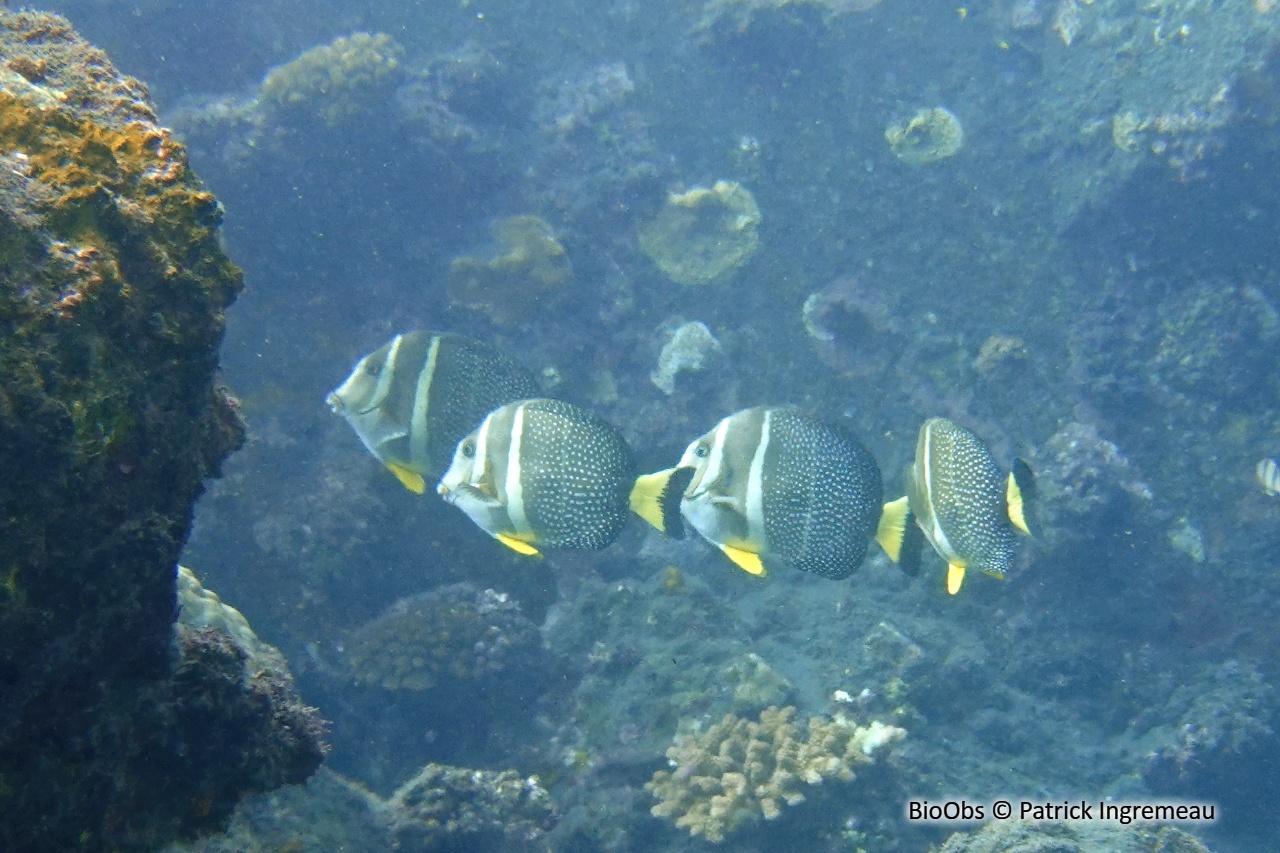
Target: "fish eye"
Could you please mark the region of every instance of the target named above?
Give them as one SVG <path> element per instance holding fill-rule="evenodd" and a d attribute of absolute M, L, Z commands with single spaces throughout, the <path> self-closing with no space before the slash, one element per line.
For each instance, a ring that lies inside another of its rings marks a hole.
<path fill-rule="evenodd" d="M 699 445 L 695 451 L 695 455 L 699 458 L 705 458 L 708 453 L 708 448 L 704 445 Z"/>
<path fill-rule="evenodd" d="M 464 458 L 470 459 L 474 458 L 475 454 L 476 446 L 474 441 L 468 439 L 462 443 L 461 451 Z"/>

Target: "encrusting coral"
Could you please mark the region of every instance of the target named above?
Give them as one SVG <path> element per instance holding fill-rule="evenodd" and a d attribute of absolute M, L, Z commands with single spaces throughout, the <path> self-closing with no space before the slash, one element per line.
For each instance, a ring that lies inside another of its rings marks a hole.
<path fill-rule="evenodd" d="M 891 125 L 884 133 L 892 151 L 900 160 L 912 164 L 924 164 L 936 162 L 954 155 L 963 147 L 964 133 L 958 118 L 943 106 L 920 110 L 910 120 Z"/>
<path fill-rule="evenodd" d="M 541 663 L 541 645 L 536 628 L 521 611 L 516 602 L 493 590 L 480 590 L 470 584 L 462 583 L 442 587 L 400 601 L 385 613 L 354 632 L 347 643 L 347 656 L 352 677 L 358 682 L 393 690 L 427 690 L 443 683 L 456 690 L 464 686 L 517 677 L 516 673 L 536 671 Z"/>
<path fill-rule="evenodd" d="M 710 188 L 695 187 L 682 193 L 671 193 L 655 217 L 639 226 L 638 235 L 641 248 L 668 277 L 681 284 L 690 286 L 706 284 L 722 278 L 746 261 L 759 246 L 757 229 L 761 221 L 761 213 L 752 194 L 739 183 L 720 180 Z"/>
<path fill-rule="evenodd" d="M 521 324 L 541 305 L 561 298 L 573 274 L 572 266 L 564 248 L 547 222 L 533 214 L 494 220 L 490 227 L 497 250 L 489 257 L 462 256 L 452 261 L 445 287 L 455 304 L 484 312 L 494 322 L 508 326 Z"/>
<path fill-rule="evenodd" d="M 281 113 L 312 115 L 331 127 L 366 111 L 369 103 L 380 103 L 386 100 L 370 97 L 378 90 L 391 87 L 399 77 L 404 49 L 387 34 L 357 32 L 309 50 L 287 63 L 271 70 L 264 80 L 258 102 L 268 109 Z"/>
<path fill-rule="evenodd" d="M 805 800 L 802 786 L 819 784 L 827 779 L 853 781 L 855 766 L 872 763 L 871 756 L 879 747 L 905 737 L 905 730 L 875 721 L 864 728 L 841 716 L 832 721 L 812 716 L 805 727 L 794 721 L 795 707 L 771 707 L 761 712 L 758 723 L 729 714 L 703 731 L 690 729 L 678 734 L 667 752 L 671 769 L 656 772 L 645 788 L 660 800 L 651 810 L 655 816 L 674 820 L 676 826 L 716 843 L 747 821 L 777 819 L 784 805 L 796 805 Z"/>

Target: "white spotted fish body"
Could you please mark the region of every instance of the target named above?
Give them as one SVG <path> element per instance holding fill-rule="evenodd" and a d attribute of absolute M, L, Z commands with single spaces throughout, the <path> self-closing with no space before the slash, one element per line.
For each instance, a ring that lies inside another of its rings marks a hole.
<path fill-rule="evenodd" d="M 680 512 L 684 519 L 742 569 L 754 574 L 764 574 L 766 562 L 775 561 L 835 580 L 849 576 L 862 562 L 880 514 L 882 491 L 881 475 L 873 458 L 859 443 L 832 428 L 789 407 L 759 407 L 732 414 L 687 448 L 677 468 L 651 476 L 658 477 L 681 471 L 690 477 L 680 499 Z"/>
<path fill-rule="evenodd" d="M 628 517 L 630 492 L 635 481 L 635 466 L 630 448 L 616 428 L 586 410 L 555 399 L 528 399 L 502 406 L 487 415 L 477 428 L 457 444 L 452 463 L 437 486 L 440 495 L 467 514 L 478 526 L 514 550 L 531 556 L 544 548 L 599 549 L 614 541 Z"/>
<path fill-rule="evenodd" d="M 1012 474 L 1007 481 L 985 443 L 969 430 L 945 418 L 931 418 L 920 429 L 914 462 L 908 472 L 907 497 L 910 510 L 926 539 L 948 564 L 948 592 L 958 592 L 967 568 L 975 568 L 1000 579 L 1011 569 L 1017 546 L 1015 524 L 1025 531 L 1021 491 L 1029 482 L 1030 472 L 1022 462 L 1015 466 L 1015 473 L 1026 472 L 1022 487 Z"/>
<path fill-rule="evenodd" d="M 488 412 L 507 403 L 538 394 L 535 378 L 506 355 L 482 343 L 457 335 L 424 331 L 401 333 L 359 361 L 348 378 L 326 398 L 330 408 L 348 422 L 369 451 L 409 489 L 422 494 L 427 481 L 437 479 L 451 462 L 457 444 Z"/>

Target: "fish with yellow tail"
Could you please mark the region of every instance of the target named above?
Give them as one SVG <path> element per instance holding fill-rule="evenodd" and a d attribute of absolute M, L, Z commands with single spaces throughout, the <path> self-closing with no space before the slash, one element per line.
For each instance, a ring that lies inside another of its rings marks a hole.
<path fill-rule="evenodd" d="M 846 578 L 862 563 L 881 514 L 882 478 L 874 459 L 861 444 L 833 428 L 790 407 L 758 407 L 734 413 L 688 446 L 677 467 L 639 478 L 637 493 L 665 496 L 634 507 L 639 514 L 662 532 L 679 531 L 670 508 L 678 502 L 679 516 L 724 553 L 735 565 L 754 575 L 764 575 L 768 564 L 782 564 L 833 579 Z"/>
<path fill-rule="evenodd" d="M 539 387 L 531 374 L 509 357 L 486 344 L 453 334 L 425 331 L 413 331 L 396 335 L 383 346 L 360 359 L 347 379 L 326 397 L 330 408 L 348 422 L 367 449 L 407 488 L 421 495 L 428 481 L 437 479 L 450 464 L 457 444 L 490 411 L 509 402 L 536 396 Z"/>
<path fill-rule="evenodd" d="M 632 503 L 644 499 L 633 494 L 637 481 L 632 451 L 619 431 L 601 418 L 570 403 L 549 399 L 528 399 L 503 406 L 488 414 L 474 431 L 457 444 L 452 463 L 438 484 L 438 494 L 468 515 L 475 524 L 508 547 L 524 555 L 538 555 L 542 549 L 600 549 L 612 543 L 628 519 Z"/>
<path fill-rule="evenodd" d="M 1017 544 L 1016 530 L 1031 535 L 1026 516 L 1034 495 L 1034 476 L 1024 461 L 1017 459 L 1006 478 L 985 443 L 973 432 L 945 418 L 937 417 L 927 420 L 919 430 L 915 459 L 906 474 L 908 495 L 885 506 L 884 516 L 913 518 L 924 538 L 947 563 L 947 592 L 957 594 L 970 567 L 1002 579 L 1012 566 Z M 923 544 L 912 533 L 911 523 L 902 525 L 903 541 L 882 543 L 893 558 L 909 560 Z"/>

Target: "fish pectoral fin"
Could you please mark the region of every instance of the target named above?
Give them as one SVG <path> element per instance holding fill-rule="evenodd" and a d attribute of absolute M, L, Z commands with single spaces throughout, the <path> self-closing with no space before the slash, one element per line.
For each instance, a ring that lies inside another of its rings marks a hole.
<path fill-rule="evenodd" d="M 947 577 L 946 581 L 948 594 L 953 595 L 959 591 L 962 585 L 966 571 L 966 567 L 956 563 L 950 563 L 948 566 Z"/>
<path fill-rule="evenodd" d="M 728 545 L 720 544 L 719 548 L 739 567 L 750 574 L 760 577 L 765 576 L 766 572 L 761 559 L 758 554 Z"/>
<path fill-rule="evenodd" d="M 1006 498 L 1010 521 L 1025 534 L 1032 535 L 1027 519 L 1028 511 L 1033 507 L 1036 491 L 1034 474 L 1026 462 L 1019 458 L 1015 460 L 1007 481 Z"/>
<path fill-rule="evenodd" d="M 417 494 L 423 494 L 426 486 L 424 478 L 421 474 L 406 466 L 396 463 L 385 463 L 387 468 L 401 483 L 404 487 Z"/>
<path fill-rule="evenodd" d="M 542 557 L 541 553 L 534 547 L 530 544 L 507 534 L 498 533 L 493 535 L 498 541 L 520 554 L 527 556 L 533 556 Z"/>
<path fill-rule="evenodd" d="M 680 510 L 681 499 L 695 472 L 693 468 L 679 467 L 637 477 L 630 494 L 630 507 L 633 512 L 659 531 L 675 538 L 684 538 L 685 533 Z"/>
<path fill-rule="evenodd" d="M 744 504 L 741 500 L 730 495 L 721 494 L 708 496 L 708 502 L 715 507 L 728 510 L 742 517 L 746 518 L 746 509 Z"/>

